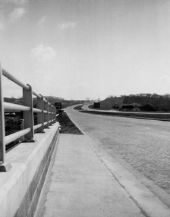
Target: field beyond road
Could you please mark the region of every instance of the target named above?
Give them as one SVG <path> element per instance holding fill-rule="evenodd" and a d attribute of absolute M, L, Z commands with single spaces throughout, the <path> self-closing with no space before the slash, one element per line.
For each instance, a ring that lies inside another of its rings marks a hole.
<path fill-rule="evenodd" d="M 101 147 L 110 155 L 124 161 L 133 168 L 152 181 L 163 189 L 170 194 L 170 122 L 164 122 L 153 120 L 148 120 L 128 118 L 122 117 L 108 116 L 96 115 L 84 113 L 74 110 L 71 108 L 67 108 L 66 110 L 70 117 L 79 125 L 82 130 L 86 133 Z"/>

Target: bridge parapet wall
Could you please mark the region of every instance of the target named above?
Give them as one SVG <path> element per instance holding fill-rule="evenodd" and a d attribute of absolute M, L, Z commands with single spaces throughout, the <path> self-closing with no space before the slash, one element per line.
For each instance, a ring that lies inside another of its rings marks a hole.
<path fill-rule="evenodd" d="M 0 173 L 0 217 L 32 217 L 35 211 L 42 186 L 44 182 L 48 167 L 54 152 L 56 150 L 59 131 L 59 124 L 55 122 L 49 129 L 45 129 L 45 134 L 39 133 L 35 135 L 35 142 L 22 143 L 6 154 L 6 158 L 8 162 L 12 165 L 11 169 L 5 173 Z"/>

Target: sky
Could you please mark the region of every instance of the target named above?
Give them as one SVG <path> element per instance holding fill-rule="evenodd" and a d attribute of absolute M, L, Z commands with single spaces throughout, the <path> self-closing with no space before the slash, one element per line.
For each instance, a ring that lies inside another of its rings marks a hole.
<path fill-rule="evenodd" d="M 84 99 L 88 98 L 93 99 L 102 99 L 111 95 L 133 94 L 140 93 L 147 93 L 170 94 L 170 0 L 0 0 L 0 61 L 3 68 L 25 83 L 31 84 L 33 89 L 38 93 L 71 99 Z M 15 96 L 22 90 L 5 79 L 4 84 L 4 96 Z"/>

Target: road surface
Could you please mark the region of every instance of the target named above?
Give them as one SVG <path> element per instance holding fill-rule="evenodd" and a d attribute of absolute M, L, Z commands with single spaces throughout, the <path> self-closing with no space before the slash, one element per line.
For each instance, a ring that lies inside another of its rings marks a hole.
<path fill-rule="evenodd" d="M 98 115 L 84 113 L 68 108 L 66 110 L 70 117 L 80 126 L 83 131 L 89 135 L 92 139 L 96 141 L 98 145 L 104 149 L 110 155 L 117 158 L 121 159 L 130 165 L 136 170 L 151 180 L 170 194 L 170 122 L 159 121 L 130 118 L 110 116 Z"/>

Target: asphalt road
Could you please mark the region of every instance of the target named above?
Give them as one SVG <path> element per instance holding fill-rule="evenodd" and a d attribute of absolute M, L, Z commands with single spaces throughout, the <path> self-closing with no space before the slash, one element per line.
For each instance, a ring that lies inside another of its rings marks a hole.
<path fill-rule="evenodd" d="M 115 157 L 122 159 L 130 165 L 136 170 L 151 180 L 170 194 L 170 122 L 157 121 L 140 119 L 109 116 L 89 114 L 80 112 L 69 108 L 67 111 L 71 118 L 73 118 L 83 130 L 85 132 L 103 148 L 106 152 Z"/>

